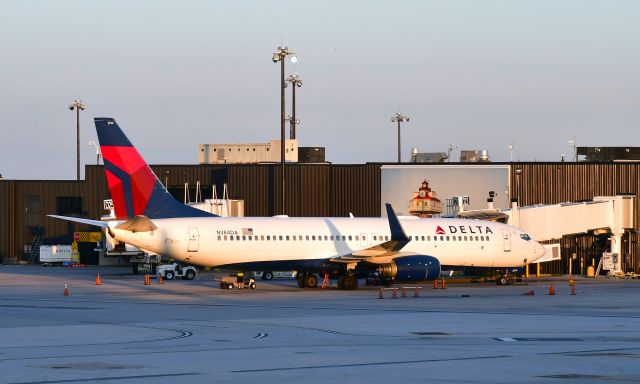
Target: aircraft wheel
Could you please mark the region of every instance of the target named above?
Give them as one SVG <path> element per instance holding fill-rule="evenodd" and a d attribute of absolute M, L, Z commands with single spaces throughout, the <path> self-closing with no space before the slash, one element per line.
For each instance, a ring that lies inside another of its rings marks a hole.
<path fill-rule="evenodd" d="M 227 289 L 229 290 L 233 289 L 233 284 L 229 283 L 227 283 Z"/>
<path fill-rule="evenodd" d="M 174 272 L 172 271 L 169 271 L 165 272 L 165 279 L 168 280 L 173 280 L 175 276 Z"/>
<path fill-rule="evenodd" d="M 298 287 L 300 288 L 304 288 L 305 287 L 305 283 L 306 274 L 300 274 L 297 278 Z"/>
<path fill-rule="evenodd" d="M 343 275 L 340 275 L 337 281 L 337 286 L 339 290 L 344 290 L 346 289 L 344 283 L 347 276 Z"/>
<path fill-rule="evenodd" d="M 304 282 L 304 286 L 307 288 L 317 288 L 318 282 L 318 281 L 317 277 L 313 274 L 309 274 L 303 279 Z"/>
<path fill-rule="evenodd" d="M 185 275 L 185 278 L 188 280 L 193 280 L 195 278 L 196 274 L 193 270 L 188 270 Z"/>
<path fill-rule="evenodd" d="M 251 283 L 250 286 L 251 289 L 255 289 L 256 288 L 256 284 L 255 283 Z"/>
<path fill-rule="evenodd" d="M 353 290 L 357 289 L 358 285 L 358 281 L 356 276 L 354 275 L 348 275 L 344 277 L 343 284 L 345 290 Z"/>

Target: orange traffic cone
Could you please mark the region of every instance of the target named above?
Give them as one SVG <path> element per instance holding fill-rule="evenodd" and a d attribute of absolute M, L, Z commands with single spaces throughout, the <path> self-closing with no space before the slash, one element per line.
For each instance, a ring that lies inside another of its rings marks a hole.
<path fill-rule="evenodd" d="M 98 273 L 95 281 L 95 285 L 99 285 L 97 286 L 101 285 L 101 281 L 100 274 Z"/>
<path fill-rule="evenodd" d="M 145 280 L 144 285 L 150 285 L 150 277 L 147 273 L 147 275 L 145 275 Z"/>
<path fill-rule="evenodd" d="M 158 284 L 164 284 L 163 281 L 163 279 L 161 275 L 158 275 Z"/>
<path fill-rule="evenodd" d="M 551 284 L 549 290 L 549 295 L 555 295 L 555 288 L 553 284 Z"/>
<path fill-rule="evenodd" d="M 64 286 L 64 296 L 68 296 L 69 294 L 68 286 L 66 283 Z"/>

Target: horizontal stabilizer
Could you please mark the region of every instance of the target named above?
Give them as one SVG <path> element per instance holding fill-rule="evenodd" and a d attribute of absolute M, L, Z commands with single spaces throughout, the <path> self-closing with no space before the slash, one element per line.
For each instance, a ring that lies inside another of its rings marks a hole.
<path fill-rule="evenodd" d="M 134 233 L 139 232 L 150 232 L 156 230 L 157 226 L 147 217 L 143 215 L 138 215 L 116 226 L 116 229 L 124 230 L 129 231 Z"/>
<path fill-rule="evenodd" d="M 76 222 L 89 225 L 96 226 L 103 228 L 108 226 L 108 223 L 103 221 L 87 219 L 72 217 L 53 215 L 46 215 L 49 217 L 60 219 L 68 221 Z"/>

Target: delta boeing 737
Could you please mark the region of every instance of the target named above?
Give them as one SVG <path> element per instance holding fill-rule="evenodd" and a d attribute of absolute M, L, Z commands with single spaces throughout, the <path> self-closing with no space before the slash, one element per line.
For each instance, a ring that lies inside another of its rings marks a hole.
<path fill-rule="evenodd" d="M 387 218 L 269 217 L 220 217 L 180 203 L 172 197 L 112 118 L 94 118 L 104 162 L 105 172 L 117 220 L 109 222 L 51 215 L 58 218 L 103 227 L 113 239 L 190 264 L 239 270 L 296 270 L 300 288 L 317 287 L 317 273 L 329 273 L 338 277 L 338 289 L 357 289 L 358 277 L 376 271 L 385 278 L 400 281 L 420 281 L 438 279 L 442 266 L 514 267 L 535 261 L 545 254 L 545 249 L 520 229 L 497 222 L 462 219 L 397 217 L 391 205 L 386 204 Z"/>

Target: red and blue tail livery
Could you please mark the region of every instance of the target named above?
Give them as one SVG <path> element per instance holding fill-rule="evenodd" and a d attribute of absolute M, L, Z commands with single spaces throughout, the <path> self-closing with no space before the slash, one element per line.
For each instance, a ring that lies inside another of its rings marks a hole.
<path fill-rule="evenodd" d="M 116 218 L 123 219 L 143 215 L 149 218 L 198 217 L 216 216 L 180 203 L 173 198 L 162 184 L 131 143 L 113 118 L 94 118 L 95 124 L 104 162 L 106 176 L 111 196 L 113 201 Z"/>

